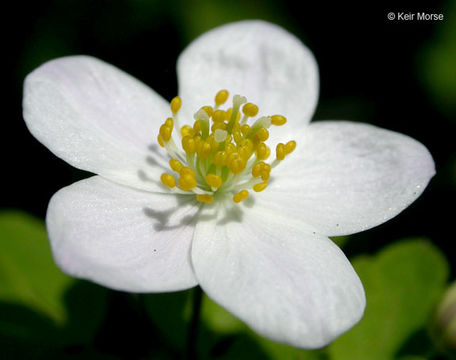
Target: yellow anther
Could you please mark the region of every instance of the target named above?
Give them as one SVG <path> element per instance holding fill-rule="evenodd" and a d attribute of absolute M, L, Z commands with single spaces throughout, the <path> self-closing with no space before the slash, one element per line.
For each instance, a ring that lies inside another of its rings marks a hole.
<path fill-rule="evenodd" d="M 179 171 L 179 173 L 181 177 L 187 175 L 189 175 L 194 178 L 195 177 L 195 173 L 194 170 L 188 167 L 182 167 Z"/>
<path fill-rule="evenodd" d="M 170 140 L 172 132 L 172 127 L 170 127 L 165 124 L 164 124 L 160 127 L 160 131 L 159 132 L 164 142 L 168 142 Z"/>
<path fill-rule="evenodd" d="M 251 125 L 247 125 L 247 119 L 257 116 L 259 111 L 258 106 L 252 103 L 247 103 L 247 99 L 240 95 L 234 95 L 232 101 L 232 107 L 225 110 L 218 108 L 227 102 L 229 95 L 228 90 L 220 90 L 215 97 L 215 106 L 202 106 L 193 116 L 195 122 L 191 125 L 185 125 L 178 128 L 178 120 L 177 113 L 181 110 L 182 100 L 178 96 L 172 99 L 170 106 L 173 116 L 168 118 L 161 126 L 157 138 L 158 143 L 170 152 L 169 167 L 179 175 L 174 177 L 168 173 L 163 173 L 160 178 L 162 184 L 170 188 L 178 187 L 184 191 L 193 191 L 198 202 L 210 204 L 214 201 L 214 195 L 203 190 L 210 190 L 215 193 L 221 191 L 229 191 L 240 181 L 250 184 L 249 188 L 256 192 L 260 192 L 267 188 L 271 172 L 271 165 L 264 162 L 270 155 L 272 150 L 264 143 L 270 135 L 268 130 L 272 124 L 279 126 L 286 123 L 287 119 L 283 115 L 259 116 Z M 281 143 L 276 146 L 276 153 L 277 159 L 274 165 L 296 149 L 296 142 L 292 140 L 285 144 Z M 186 153 L 182 155 L 175 147 L 172 137 L 172 132 L 175 126 L 181 137 L 182 148 Z M 233 195 L 233 201 L 238 203 L 248 198 L 249 191 L 243 190 Z M 250 171 L 252 178 L 248 179 Z"/>
<path fill-rule="evenodd" d="M 285 149 L 286 155 L 290 154 L 291 153 L 295 150 L 296 146 L 296 141 L 292 140 L 285 144 Z"/>
<path fill-rule="evenodd" d="M 243 140 L 243 138 L 241 132 L 238 130 L 236 130 L 232 133 L 234 141 L 238 144 Z"/>
<path fill-rule="evenodd" d="M 226 130 L 226 126 L 227 126 L 225 122 L 215 122 L 211 127 L 211 131 L 214 132 L 219 129 L 220 130 Z"/>
<path fill-rule="evenodd" d="M 261 172 L 263 168 L 264 162 L 259 162 L 254 165 L 252 169 L 252 176 L 255 177 L 259 177 L 261 176 Z"/>
<path fill-rule="evenodd" d="M 221 90 L 216 94 L 215 98 L 215 102 L 216 106 L 219 106 L 225 103 L 227 100 L 229 96 L 229 92 L 226 90 Z"/>
<path fill-rule="evenodd" d="M 161 181 L 163 184 L 164 185 L 170 188 L 174 188 L 176 186 L 176 182 L 175 178 L 171 175 L 166 173 L 163 173 L 161 176 Z"/>
<path fill-rule="evenodd" d="M 202 140 L 201 136 L 197 135 L 193 137 L 195 141 L 195 146 L 197 155 L 200 155 L 204 142 L 204 140 Z"/>
<path fill-rule="evenodd" d="M 260 143 L 257 147 L 256 151 L 256 155 L 259 160 L 266 160 L 270 155 L 270 148 L 264 143 Z"/>
<path fill-rule="evenodd" d="M 212 120 L 214 123 L 223 122 L 227 119 L 226 112 L 222 110 L 216 110 L 212 115 Z"/>
<path fill-rule="evenodd" d="M 202 107 L 205 112 L 206 112 L 209 117 L 211 117 L 213 114 L 213 108 L 210 106 L 204 106 Z"/>
<path fill-rule="evenodd" d="M 234 153 L 236 150 L 236 148 L 234 144 L 233 143 L 229 143 L 225 146 L 225 150 L 228 155 Z"/>
<path fill-rule="evenodd" d="M 208 174 L 205 179 L 206 183 L 210 186 L 215 188 L 219 188 L 222 184 L 222 179 L 220 176 L 213 174 Z"/>
<path fill-rule="evenodd" d="M 171 112 L 172 110 L 173 115 L 177 114 L 181 107 L 182 103 L 181 98 L 178 96 L 177 96 L 173 98 L 170 104 Z"/>
<path fill-rule="evenodd" d="M 188 125 L 184 125 L 184 127 L 183 125 L 180 131 L 182 136 L 183 137 L 188 136 L 192 136 L 194 135 L 194 131 L 192 127 Z"/>
<path fill-rule="evenodd" d="M 251 103 L 247 103 L 243 106 L 242 110 L 244 114 L 245 115 L 249 117 L 253 117 L 257 115 L 259 110 L 257 105 Z"/>
<path fill-rule="evenodd" d="M 164 142 L 160 134 L 157 136 L 157 140 L 160 146 L 162 147 L 166 146 L 164 144 Z"/>
<path fill-rule="evenodd" d="M 206 194 L 197 194 L 196 197 L 197 201 L 200 202 L 209 204 L 213 202 L 214 198 L 213 196 Z"/>
<path fill-rule="evenodd" d="M 262 169 L 261 172 L 261 178 L 264 182 L 265 181 L 269 180 L 270 176 L 270 172 L 264 169 Z"/>
<path fill-rule="evenodd" d="M 232 108 L 229 108 L 225 111 L 227 120 L 229 120 L 231 118 L 232 112 L 233 111 Z"/>
<path fill-rule="evenodd" d="M 246 165 L 246 161 L 243 159 L 239 153 L 233 153 L 228 156 L 227 163 L 227 165 L 230 170 L 233 174 L 238 174 L 242 172 L 244 170 Z"/>
<path fill-rule="evenodd" d="M 254 148 L 254 145 L 252 140 L 250 139 L 243 139 L 240 143 L 241 146 L 246 147 L 253 152 Z"/>
<path fill-rule="evenodd" d="M 240 129 L 242 134 L 245 136 L 247 136 L 248 133 L 250 129 L 250 126 L 248 124 L 245 124 L 241 125 Z"/>
<path fill-rule="evenodd" d="M 200 121 L 195 121 L 193 127 L 194 133 L 197 133 L 201 131 L 201 126 Z"/>
<path fill-rule="evenodd" d="M 176 159 L 172 159 L 168 161 L 171 168 L 173 171 L 180 172 L 180 171 L 183 167 L 182 163 L 178 160 Z"/>
<path fill-rule="evenodd" d="M 246 163 L 249 158 L 250 158 L 252 154 L 252 150 L 247 146 L 241 146 L 238 148 L 238 152 L 242 158 L 243 158 Z"/>
<path fill-rule="evenodd" d="M 187 154 L 191 154 L 195 153 L 196 149 L 196 144 L 194 138 L 191 136 L 188 135 L 182 138 L 182 147 Z"/>
<path fill-rule="evenodd" d="M 167 119 L 164 124 L 169 127 L 172 128 L 173 128 L 174 124 L 174 122 L 172 118 L 167 118 Z"/>
<path fill-rule="evenodd" d="M 266 188 L 268 184 L 266 181 L 261 183 L 260 183 L 253 186 L 253 190 L 256 192 L 260 192 L 266 189 Z"/>
<path fill-rule="evenodd" d="M 243 190 L 237 193 L 233 196 L 233 201 L 236 203 L 238 203 L 248 198 L 249 194 L 247 190 Z"/>
<path fill-rule="evenodd" d="M 282 143 L 278 143 L 276 147 L 276 156 L 277 160 L 281 161 L 282 160 L 285 158 L 286 153 L 285 149 L 285 145 Z"/>
<path fill-rule="evenodd" d="M 218 166 L 220 166 L 224 164 L 226 159 L 227 155 L 225 151 L 217 151 L 214 155 L 213 159 L 213 163 Z"/>
<path fill-rule="evenodd" d="M 267 129 L 263 127 L 262 127 L 257 131 L 256 136 L 260 141 L 266 141 L 269 137 L 269 133 Z"/>
<path fill-rule="evenodd" d="M 196 181 L 195 177 L 188 173 L 184 173 L 186 174 L 181 175 L 179 179 L 179 186 L 182 190 L 187 191 L 191 190 L 196 187 Z"/>
<path fill-rule="evenodd" d="M 202 140 L 200 143 L 198 154 L 201 158 L 208 158 L 210 153 L 211 153 L 212 147 L 210 142 Z"/>
<path fill-rule="evenodd" d="M 211 134 L 206 141 L 211 145 L 211 152 L 215 152 L 218 148 L 219 147 L 219 143 L 215 140 L 215 135 L 213 134 Z"/>
<path fill-rule="evenodd" d="M 285 124 L 287 121 L 287 120 L 284 116 L 280 115 L 275 115 L 271 116 L 271 124 L 276 126 L 280 126 Z"/>

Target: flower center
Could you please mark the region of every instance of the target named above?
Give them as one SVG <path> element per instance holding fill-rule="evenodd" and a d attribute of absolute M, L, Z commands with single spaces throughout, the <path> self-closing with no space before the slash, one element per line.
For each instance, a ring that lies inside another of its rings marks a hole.
<path fill-rule="evenodd" d="M 194 194 L 197 201 L 204 203 L 212 203 L 219 194 L 230 194 L 234 203 L 239 203 L 249 197 L 249 189 L 259 193 L 267 188 L 271 172 L 282 160 L 296 148 L 296 141 L 290 141 L 285 144 L 279 143 L 276 147 L 276 158 L 270 163 L 266 162 L 272 152 L 265 142 L 269 137 L 269 129 L 271 125 L 278 126 L 284 125 L 287 120 L 283 115 L 262 116 L 254 120 L 259 111 L 258 106 L 248 102 L 244 96 L 234 95 L 232 101 L 232 107 L 225 110 L 220 108 L 228 101 L 229 94 L 227 90 L 221 90 L 215 95 L 215 106 L 204 106 L 195 113 L 193 127 L 186 125 L 180 127 L 178 115 L 182 102 L 180 97 L 175 97 L 170 104 L 172 115 L 161 125 L 158 137 L 159 144 L 166 149 L 170 157 L 169 164 L 174 173 L 162 173 L 160 182 L 174 192 L 184 194 Z M 178 147 L 173 136 L 173 129 L 176 136 L 181 144 L 181 148 Z"/>

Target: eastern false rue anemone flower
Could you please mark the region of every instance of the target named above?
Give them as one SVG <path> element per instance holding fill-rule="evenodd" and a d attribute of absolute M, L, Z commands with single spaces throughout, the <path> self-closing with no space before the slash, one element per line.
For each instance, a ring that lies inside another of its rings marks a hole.
<path fill-rule="evenodd" d="M 343 121 L 321 121 L 309 124 L 317 102 L 319 83 L 317 65 L 311 52 L 295 37 L 280 27 L 261 21 L 243 21 L 222 26 L 204 34 L 188 46 L 178 59 L 179 96 L 169 103 L 144 84 L 111 65 L 89 56 L 71 56 L 49 61 L 28 75 L 25 82 L 23 103 L 24 117 L 30 132 L 57 156 L 78 168 L 99 174 L 61 189 L 53 196 L 48 207 L 46 222 L 55 261 L 66 273 L 116 289 L 138 293 L 176 291 L 200 285 L 210 298 L 226 308 L 260 334 L 276 341 L 304 348 L 322 347 L 354 325 L 363 316 L 365 296 L 361 282 L 345 255 L 328 237 L 351 234 L 373 227 L 397 215 L 420 195 L 435 172 L 432 157 L 422 144 L 406 136 L 370 125 Z"/>

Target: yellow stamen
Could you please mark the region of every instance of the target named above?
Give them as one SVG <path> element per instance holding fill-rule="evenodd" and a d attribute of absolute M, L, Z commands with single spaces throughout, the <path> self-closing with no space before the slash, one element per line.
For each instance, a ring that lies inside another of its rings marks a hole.
<path fill-rule="evenodd" d="M 284 116 L 280 115 L 275 115 L 271 116 L 271 124 L 276 126 L 280 126 L 284 125 L 287 121 L 287 120 Z"/>
<path fill-rule="evenodd" d="M 170 127 L 165 124 L 163 124 L 160 128 L 160 135 L 162 138 L 164 142 L 168 142 L 170 140 L 172 132 L 172 127 Z"/>
<path fill-rule="evenodd" d="M 195 140 L 193 137 L 189 136 L 186 136 L 182 138 L 182 147 L 187 154 L 191 154 L 195 153 L 196 149 L 196 145 Z"/>
<path fill-rule="evenodd" d="M 261 144 L 258 144 L 256 152 L 257 158 L 260 160 L 266 160 L 270 155 L 270 150 L 268 146 L 264 143 L 259 143 Z"/>
<path fill-rule="evenodd" d="M 252 169 L 252 176 L 255 177 L 259 177 L 261 176 L 261 172 L 266 164 L 263 162 L 259 162 L 255 164 Z"/>
<path fill-rule="evenodd" d="M 276 147 L 276 156 L 277 160 L 281 161 L 282 160 L 285 158 L 286 153 L 285 149 L 285 145 L 281 143 L 278 143 Z"/>
<path fill-rule="evenodd" d="M 166 173 L 163 173 L 161 176 L 161 181 L 163 184 L 164 185 L 170 188 L 174 188 L 176 186 L 176 182 L 175 178 L 171 175 Z"/>
<path fill-rule="evenodd" d="M 249 117 L 253 117 L 257 115 L 259 110 L 257 105 L 251 103 L 247 103 L 243 106 L 242 110 L 244 114 L 245 115 Z"/>
<path fill-rule="evenodd" d="M 213 202 L 214 198 L 213 196 L 205 194 L 197 194 L 196 197 L 197 201 L 200 202 L 209 204 Z"/>
<path fill-rule="evenodd" d="M 199 157 L 206 159 L 204 158 L 208 158 L 210 153 L 211 153 L 212 148 L 211 144 L 207 141 L 202 140 L 200 144 L 202 144 L 201 145 L 197 152 Z"/>
<path fill-rule="evenodd" d="M 212 115 L 212 119 L 214 123 L 223 122 L 227 119 L 226 112 L 222 110 L 216 110 Z"/>
<path fill-rule="evenodd" d="M 236 203 L 238 203 L 248 198 L 249 194 L 250 193 L 246 190 L 243 190 L 237 193 L 233 196 L 233 201 Z"/>
<path fill-rule="evenodd" d="M 195 177 L 195 173 L 194 170 L 188 167 L 182 167 L 179 172 L 180 176 L 190 175 L 191 176 L 194 178 Z"/>
<path fill-rule="evenodd" d="M 186 174 L 180 176 L 179 181 L 179 186 L 182 190 L 187 191 L 189 191 L 195 188 L 197 183 L 195 177 L 190 174 L 186 173 Z"/>
<path fill-rule="evenodd" d="M 206 183 L 210 186 L 216 188 L 220 188 L 222 184 L 222 179 L 220 176 L 213 174 L 208 174 L 205 179 Z"/>
<path fill-rule="evenodd" d="M 188 136 L 192 136 L 194 135 L 194 131 L 192 127 L 188 125 L 184 125 L 180 130 L 182 138 L 183 137 Z"/>
<path fill-rule="evenodd" d="M 174 124 L 174 122 L 172 118 L 167 118 L 167 119 L 164 124 L 165 125 L 168 127 L 173 128 Z"/>
<path fill-rule="evenodd" d="M 296 146 L 296 141 L 293 140 L 288 142 L 285 145 L 285 151 L 287 155 L 291 153 L 295 150 Z"/>
<path fill-rule="evenodd" d="M 259 140 L 264 142 L 265 141 L 269 138 L 269 133 L 267 129 L 263 127 L 261 127 L 256 134 L 256 136 Z"/>
<path fill-rule="evenodd" d="M 215 102 L 216 106 L 219 106 L 223 104 L 227 101 L 229 94 L 230 93 L 226 90 L 221 90 L 216 94 L 215 98 Z"/>
<path fill-rule="evenodd" d="M 225 151 L 217 151 L 214 155 L 213 159 L 213 163 L 218 166 L 220 166 L 224 164 L 226 159 L 227 155 Z"/>
<path fill-rule="evenodd" d="M 242 136 L 247 136 L 248 133 L 250 129 L 250 126 L 248 124 L 244 124 L 240 127 L 241 133 L 244 135 Z"/>
<path fill-rule="evenodd" d="M 177 114 L 181 108 L 182 102 L 180 97 L 175 97 L 170 103 L 172 117 L 168 117 L 160 127 L 157 142 L 168 151 L 171 158 L 168 166 L 179 175 L 175 177 L 167 173 L 163 173 L 160 178 L 162 184 L 170 188 L 178 186 L 182 191 L 194 193 L 198 202 L 210 204 L 215 200 L 217 192 L 227 192 L 234 193 L 233 189 L 239 188 L 239 184 L 245 184 L 244 189 L 233 195 L 233 201 L 238 203 L 248 198 L 250 190 L 257 192 L 263 191 L 268 185 L 272 167 L 276 167 L 286 156 L 295 150 L 296 144 L 295 140 L 278 144 L 276 148 L 276 160 L 269 164 L 265 162 L 271 154 L 271 150 L 265 143 L 270 137 L 269 131 L 271 124 L 278 126 L 285 124 L 287 120 L 283 115 L 263 116 L 257 117 L 259 111 L 258 106 L 252 103 L 248 103 L 246 98 L 240 95 L 233 95 L 232 100 L 232 106 L 227 109 L 220 109 L 221 105 L 225 104 L 229 97 L 228 90 L 221 90 L 215 95 L 215 106 L 203 106 L 195 112 L 193 125 L 185 125 L 180 128 Z M 172 136 L 173 129 L 177 130 L 184 153 L 178 148 Z"/>
<path fill-rule="evenodd" d="M 171 111 L 173 115 L 177 114 L 181 107 L 182 103 L 181 98 L 178 96 L 177 96 L 173 98 L 170 104 Z"/>
<path fill-rule="evenodd" d="M 195 121 L 195 122 L 193 126 L 193 130 L 195 134 L 199 133 L 201 130 L 201 126 L 200 121 Z"/>
<path fill-rule="evenodd" d="M 239 153 L 233 153 L 229 155 L 227 160 L 227 164 L 230 170 L 233 174 L 238 174 L 242 172 L 245 169 L 246 163 Z"/>
<path fill-rule="evenodd" d="M 169 162 L 169 164 L 172 170 L 176 172 L 180 172 L 180 171 L 183 167 L 182 163 L 178 160 L 176 159 L 171 159 Z"/>
<path fill-rule="evenodd" d="M 165 146 L 163 139 L 160 134 L 157 136 L 157 140 L 160 146 L 163 147 Z"/>
<path fill-rule="evenodd" d="M 257 184 L 253 186 L 253 190 L 256 192 L 260 192 L 266 189 L 266 188 L 268 184 L 267 182 L 264 182 Z"/>
<path fill-rule="evenodd" d="M 206 112 L 209 117 L 211 117 L 213 114 L 213 108 L 210 106 L 204 106 L 202 107 L 205 112 Z"/>

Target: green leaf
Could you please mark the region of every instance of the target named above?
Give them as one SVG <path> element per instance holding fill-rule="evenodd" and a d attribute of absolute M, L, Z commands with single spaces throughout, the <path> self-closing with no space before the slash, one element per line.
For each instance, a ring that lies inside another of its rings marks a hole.
<path fill-rule="evenodd" d="M 13 356 L 21 352 L 38 354 L 42 351 L 59 348 L 67 344 L 82 344 L 91 342 L 103 319 L 106 302 L 106 289 L 85 281 L 76 280 L 62 273 L 54 264 L 43 221 L 19 211 L 1 211 L 0 216 L 0 347 L 4 353 Z"/>
<path fill-rule="evenodd" d="M 151 322 L 157 329 L 167 342 L 174 348 L 180 351 L 184 351 L 186 344 L 188 327 L 188 323 L 191 315 L 191 296 L 192 290 L 178 292 L 150 294 L 139 295 L 144 303 L 146 313 Z"/>
<path fill-rule="evenodd" d="M 456 3 L 453 1 L 448 1 L 442 14 L 444 15 L 444 21 L 439 21 L 436 25 L 436 30 L 432 40 L 424 46 L 418 58 L 418 65 L 419 77 L 429 94 L 430 98 L 441 112 L 453 119 L 456 112 L 456 43 L 454 40 L 454 36 L 456 29 Z"/>
<path fill-rule="evenodd" d="M 0 216 L 0 299 L 4 301 L 26 305 L 38 312 L 49 317 L 57 323 L 61 324 L 65 321 L 66 313 L 62 300 L 64 292 L 75 280 L 63 274 L 54 264 L 48 242 L 45 227 L 43 222 L 27 214 L 16 211 L 1 211 Z"/>
<path fill-rule="evenodd" d="M 363 319 L 351 330 L 332 343 L 328 350 L 332 359 L 337 360 L 348 359 L 352 360 L 363 359 L 393 359 L 399 355 L 404 356 L 408 354 L 399 354 L 403 346 L 421 329 L 425 326 L 436 303 L 445 286 L 449 272 L 446 260 L 437 248 L 427 241 L 419 239 L 411 239 L 398 242 L 386 248 L 374 257 L 361 256 L 352 262 L 362 281 L 366 291 L 367 305 Z"/>
<path fill-rule="evenodd" d="M 179 27 L 182 31 L 181 36 L 188 42 L 205 32 L 209 30 L 225 23 L 249 19 L 260 19 L 277 23 L 286 27 L 293 26 L 293 19 L 287 15 L 285 8 L 278 3 L 272 2 L 263 2 L 260 7 L 256 2 L 248 2 L 241 0 L 233 0 L 228 2 L 223 0 L 212 0 L 210 1 L 194 1 L 191 6 L 178 5 L 181 1 L 177 1 L 178 6 L 173 14 L 179 23 Z"/>

